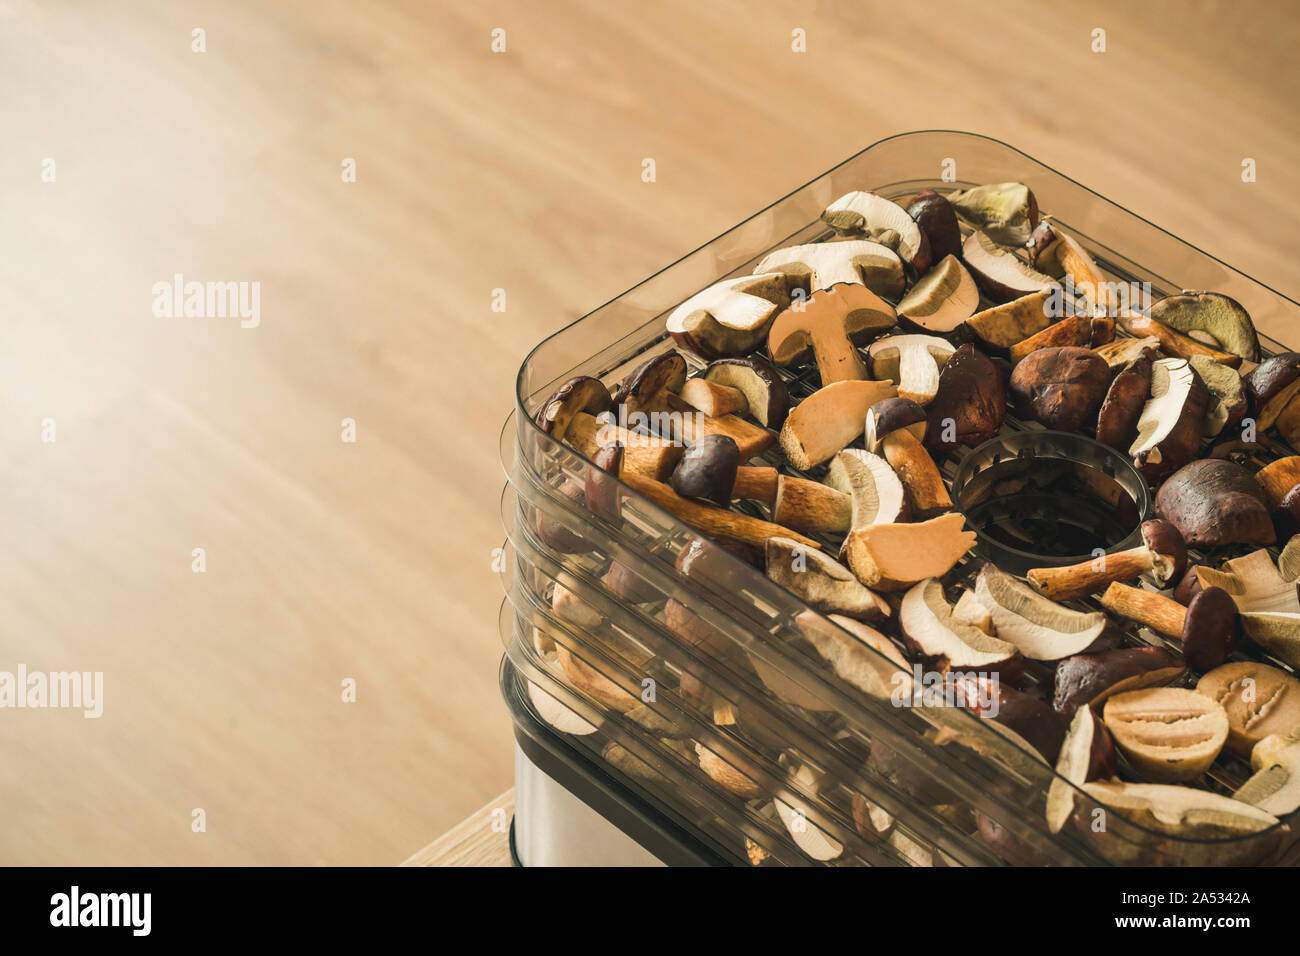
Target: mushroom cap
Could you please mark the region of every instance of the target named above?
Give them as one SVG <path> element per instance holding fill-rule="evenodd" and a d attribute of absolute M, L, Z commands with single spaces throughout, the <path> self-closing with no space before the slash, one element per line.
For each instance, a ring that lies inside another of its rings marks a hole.
<path fill-rule="evenodd" d="M 744 394 L 748 402 L 750 414 L 761 424 L 773 429 L 779 429 L 784 422 L 790 408 L 790 398 L 787 386 L 774 366 L 759 359 L 741 357 L 716 359 L 705 370 L 703 376 L 708 381 L 738 389 Z"/>
<path fill-rule="evenodd" d="M 1111 383 L 1110 372 L 1104 361 L 1089 349 L 1071 346 L 1042 348 L 1029 354 L 1014 367 L 1010 382 L 1010 388 L 1019 415 L 1036 420 L 1047 427 L 1064 431 L 1077 431 L 1093 421 Z"/>
<path fill-rule="evenodd" d="M 585 480 L 585 491 L 586 507 L 593 513 L 612 522 L 618 522 L 621 516 L 621 503 L 616 478 L 620 477 L 625 448 L 621 442 L 598 448 L 592 458 L 595 467 L 588 470 Z"/>
<path fill-rule="evenodd" d="M 1182 640 L 1185 661 L 1193 669 L 1205 671 L 1221 665 L 1235 644 L 1239 616 L 1235 602 L 1228 592 L 1218 587 L 1206 587 L 1191 599 L 1185 615 Z"/>
<path fill-rule="evenodd" d="M 1242 378 L 1252 407 L 1256 415 L 1273 399 L 1300 377 L 1300 352 L 1283 352 L 1266 359 Z"/>
<path fill-rule="evenodd" d="M 868 451 L 875 452 L 887 436 L 901 429 L 909 429 L 919 440 L 924 437 L 928 423 L 926 410 L 920 405 L 908 398 L 895 397 L 878 401 L 868 409 L 865 426 L 865 446 Z"/>
<path fill-rule="evenodd" d="M 1185 541 L 1176 527 L 1166 520 L 1155 518 L 1144 522 L 1140 528 L 1142 540 L 1153 556 L 1153 572 L 1157 584 L 1162 588 L 1171 583 L 1179 580 L 1185 575 L 1187 560 L 1187 549 Z"/>
<path fill-rule="evenodd" d="M 1252 474 L 1236 462 L 1219 459 L 1200 459 L 1181 468 L 1161 485 L 1155 499 L 1155 513 L 1177 527 L 1188 545 L 1195 548 L 1214 548 L 1234 544 L 1272 545 L 1277 540 L 1264 492 Z"/>
<path fill-rule="evenodd" d="M 683 497 L 709 500 L 725 508 L 729 504 L 740 462 L 740 451 L 737 442 L 728 435 L 710 434 L 700 437 L 688 446 L 670 479 L 673 490 Z"/>
<path fill-rule="evenodd" d="M 670 350 L 646 361 L 632 371 L 613 394 L 614 404 L 622 404 L 632 399 L 637 403 L 644 403 L 666 389 L 673 392 L 679 391 L 686 379 L 687 369 L 685 360 L 679 352 Z"/>
<path fill-rule="evenodd" d="M 558 440 L 563 438 L 574 415 L 580 412 L 598 415 L 609 410 L 613 403 L 608 388 L 598 379 L 587 376 L 578 376 L 562 384 L 540 408 L 535 419 L 537 425 L 545 432 Z"/>
<path fill-rule="evenodd" d="M 1103 401 L 1098 417 L 1096 432 L 1097 440 L 1121 451 L 1127 451 L 1138 433 L 1138 423 L 1149 396 L 1152 377 L 1152 366 L 1156 355 L 1144 348 L 1142 352 L 1119 372 L 1111 383 Z"/>

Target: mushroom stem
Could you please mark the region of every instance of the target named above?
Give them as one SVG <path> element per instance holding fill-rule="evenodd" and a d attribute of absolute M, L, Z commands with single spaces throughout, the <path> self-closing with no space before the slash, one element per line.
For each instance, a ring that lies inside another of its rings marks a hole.
<path fill-rule="evenodd" d="M 739 447 L 741 463 L 745 462 L 759 455 L 773 445 L 777 439 L 774 433 L 730 414 L 719 417 L 710 416 L 689 404 L 675 393 L 664 391 L 652 400 L 644 410 L 650 413 L 671 413 L 675 418 L 673 427 L 680 429 L 680 438 L 687 444 L 707 435 L 724 435 L 733 439 Z"/>
<path fill-rule="evenodd" d="M 579 453 L 592 460 L 602 448 L 620 444 L 624 446 L 623 470 L 658 480 L 669 477 L 686 450 L 682 445 L 659 438 L 629 431 L 613 423 L 602 422 L 590 414 L 580 412 L 574 415 L 564 438 Z"/>
<path fill-rule="evenodd" d="M 710 416 L 719 417 L 735 412 L 744 412 L 748 410 L 748 400 L 740 390 L 726 385 L 722 385 L 698 377 L 687 380 L 678 394 L 685 402 Z"/>
<path fill-rule="evenodd" d="M 1178 640 L 1182 639 L 1187 610 L 1175 601 L 1162 595 L 1115 582 L 1110 584 L 1100 601 L 1103 607 L 1123 617 L 1149 627 L 1164 635 Z"/>
<path fill-rule="evenodd" d="M 1031 569 L 1025 579 L 1038 592 L 1055 601 L 1071 600 L 1093 594 L 1112 582 L 1132 580 L 1151 570 L 1153 565 L 1152 554 L 1144 545 L 1131 549 L 1073 565 L 1063 567 Z"/>
<path fill-rule="evenodd" d="M 1196 340 L 1152 318 L 1136 314 L 1121 314 L 1118 318 L 1118 325 L 1132 335 L 1140 338 L 1150 336 L 1159 339 L 1161 349 L 1168 354 L 1180 358 L 1189 358 L 1194 355 L 1204 355 L 1219 363 L 1235 368 L 1241 365 L 1241 356 L 1219 350 Z"/>
<path fill-rule="evenodd" d="M 907 490 L 914 517 L 926 518 L 951 509 L 952 502 L 939 470 L 919 439 L 908 430 L 899 430 L 889 434 L 881 443 L 885 458 L 897 474 Z"/>
<path fill-rule="evenodd" d="M 821 483 L 790 476 L 779 476 L 777 480 L 777 492 L 771 516 L 777 523 L 796 530 L 814 534 L 849 531 L 852 518 L 852 500 L 850 496 Z"/>
<path fill-rule="evenodd" d="M 732 499 L 746 499 L 760 501 L 771 504 L 776 500 L 778 486 L 778 473 L 775 468 L 766 466 L 742 466 L 738 469 L 736 479 L 731 494 Z"/>
<path fill-rule="evenodd" d="M 762 548 L 768 538 L 778 536 L 790 538 L 813 550 L 820 550 L 820 545 L 815 541 L 785 527 L 740 513 L 688 500 L 676 494 L 671 488 L 659 481 L 647 478 L 640 474 L 625 471 L 623 481 L 654 504 L 673 514 L 683 522 L 708 536 L 727 538 Z"/>

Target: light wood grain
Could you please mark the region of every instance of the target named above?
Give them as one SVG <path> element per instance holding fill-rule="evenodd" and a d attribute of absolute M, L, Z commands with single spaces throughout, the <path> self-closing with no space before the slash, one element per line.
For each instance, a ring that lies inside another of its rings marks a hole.
<path fill-rule="evenodd" d="M 461 866 L 484 867 L 509 867 L 513 865 L 509 845 L 509 824 L 514 808 L 514 792 L 511 788 L 446 833 L 408 858 L 401 866 L 450 867 Z"/>
<path fill-rule="evenodd" d="M 497 437 L 521 357 L 539 339 L 876 139 L 913 128 L 960 127 L 1002 138 L 1285 292 L 1299 291 L 1296 93 L 1300 24 L 1286 3 L 976 3 L 541 3 L 318 0 L 76 3 L 66 0 L 0 0 L 0 428 L 6 530 L 0 542 L 0 668 L 104 670 L 105 715 L 96 722 L 68 712 L 0 711 L 0 863 L 389 863 L 442 832 L 510 784 L 510 724 L 498 698 L 493 547 L 499 545 Z M 229 319 L 155 319 L 150 286 L 179 272 L 193 279 L 261 281 L 262 325 L 245 330 Z M 1240 182 L 1242 157 L 1258 160 L 1258 183 Z M 507 29 L 507 53 L 489 52 L 492 28 Z M 1107 29 L 1108 53 L 1090 52 L 1092 28 Z M 340 701 L 340 680 L 357 679 L 357 703 Z M 340 442 L 340 421 L 355 418 L 358 442 Z M 207 549 L 207 573 L 190 572 L 194 547 Z M 791 29 L 807 30 L 807 53 L 791 52 Z M 207 53 L 190 52 L 193 28 L 206 29 Z M 343 158 L 356 158 L 357 183 L 340 181 Z M 44 418 L 57 420 L 57 443 L 40 442 Z M 207 832 L 190 831 L 193 808 L 207 810 Z M 44 158 L 56 159 L 57 182 L 40 182 Z M 641 181 L 643 158 L 657 160 L 657 182 Z M 507 290 L 507 312 L 491 311 L 493 289 Z"/>

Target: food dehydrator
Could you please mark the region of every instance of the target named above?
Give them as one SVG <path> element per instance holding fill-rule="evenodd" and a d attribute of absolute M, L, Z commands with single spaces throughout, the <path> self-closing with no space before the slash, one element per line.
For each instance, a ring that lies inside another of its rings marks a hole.
<path fill-rule="evenodd" d="M 972 866 L 983 865 L 1155 865 L 1292 863 L 1296 856 L 1293 828 L 1283 824 L 1247 837 L 1199 841 L 1154 832 L 1112 813 L 1101 831 L 1089 825 L 1095 802 L 1075 787 L 1076 823 L 1052 834 L 1044 809 L 1051 784 L 1073 787 L 1037 756 L 974 715 L 955 709 L 941 721 L 863 692 L 808 640 L 809 628 L 837 627 L 781 587 L 625 485 L 617 484 L 617 514 L 597 514 L 565 494 L 565 487 L 612 479 L 533 423 L 539 407 L 560 384 L 582 374 L 614 386 L 646 358 L 674 347 L 664 317 L 678 304 L 719 279 L 747 274 L 769 250 L 829 238 L 821 213 L 834 199 L 854 189 L 891 198 L 1004 181 L 1029 183 L 1042 209 L 1076 238 L 1114 281 L 1149 283 L 1156 297 L 1182 289 L 1214 289 L 1237 299 L 1264 328 L 1300 330 L 1300 305 L 1005 144 L 970 133 L 925 130 L 881 140 L 539 344 L 519 371 L 515 408 L 502 433 L 500 449 L 508 480 L 501 501 L 505 551 L 501 686 L 517 738 L 516 856 L 523 865 L 572 864 Z M 1251 774 L 1247 760 L 1217 763 L 1206 787 L 1229 794 Z M 817 368 L 782 370 L 795 401 L 817 389 Z M 1130 625 L 1124 642 L 1180 651 L 1176 642 Z M 972 450 L 964 448 L 938 461 L 950 483 Z M 1009 415 L 1003 435 L 1042 428 Z M 969 555 L 952 576 L 971 578 L 980 561 Z M 1026 672 L 1028 685 L 1052 680 L 1041 665 Z M 775 451 L 764 462 L 794 474 Z M 1260 337 L 1266 355 L 1283 347 Z"/>

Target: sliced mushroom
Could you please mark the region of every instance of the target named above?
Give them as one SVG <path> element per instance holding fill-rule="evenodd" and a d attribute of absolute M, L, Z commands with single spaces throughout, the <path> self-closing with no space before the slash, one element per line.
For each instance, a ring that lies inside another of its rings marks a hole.
<path fill-rule="evenodd" d="M 1160 359 L 1152 364 L 1151 392 L 1138 421 L 1138 433 L 1128 451 L 1136 466 L 1149 481 L 1156 481 L 1189 463 L 1195 457 L 1202 435 L 1209 397 L 1200 377 L 1186 359 Z"/>
<path fill-rule="evenodd" d="M 949 358 L 941 370 L 936 396 L 926 408 L 929 425 L 925 436 L 929 447 L 954 450 L 962 446 L 974 447 L 993 437 L 1001 428 L 1007 408 L 1007 386 L 1002 373 L 990 359 L 968 342 L 958 348 Z"/>
<path fill-rule="evenodd" d="M 1249 756 L 1256 745 L 1269 735 L 1286 733 L 1300 728 L 1300 681 L 1280 669 L 1254 661 L 1226 663 L 1206 673 L 1196 685 L 1196 691 L 1214 700 L 1225 709 L 1229 722 L 1228 750 L 1241 756 Z"/>
<path fill-rule="evenodd" d="M 1038 292 L 1059 288 L 1054 279 L 1034 269 L 1010 252 L 1000 247 L 984 233 L 975 230 L 963 243 L 962 256 L 966 266 L 986 295 L 995 302 L 1002 303 Z"/>
<path fill-rule="evenodd" d="M 743 396 L 748 414 L 760 424 L 773 429 L 781 428 L 789 411 L 790 401 L 788 390 L 776 369 L 767 363 L 753 358 L 726 358 L 711 362 L 702 375 L 702 380 L 719 387 L 734 389 Z"/>
<path fill-rule="evenodd" d="M 1145 351 L 1120 371 L 1112 381 L 1099 412 L 1096 433 L 1097 440 L 1117 450 L 1128 451 L 1138 437 L 1139 422 L 1144 412 L 1151 389 L 1153 354 Z"/>
<path fill-rule="evenodd" d="M 1300 613 L 1300 583 L 1284 576 L 1274 564 L 1272 556 L 1265 550 L 1258 550 L 1245 555 L 1226 561 L 1220 570 L 1198 565 L 1196 572 L 1199 587 L 1219 587 L 1230 594 L 1241 613 Z"/>
<path fill-rule="evenodd" d="M 1270 653 L 1294 668 L 1300 668 L 1300 614 L 1291 613 L 1248 612 L 1241 615 L 1242 628 L 1251 639 Z"/>
<path fill-rule="evenodd" d="M 849 498 L 851 505 L 849 532 L 873 525 L 893 523 L 907 520 L 910 515 L 903 484 L 885 459 L 861 449 L 844 449 L 832 459 L 826 478 L 827 486 Z"/>
<path fill-rule="evenodd" d="M 769 325 L 777 313 L 789 305 L 786 275 L 779 273 L 769 273 L 727 279 L 710 286 L 685 301 L 670 314 L 667 320 L 667 330 L 680 347 L 686 348 L 706 359 L 744 355 L 758 348 L 765 339 Z"/>
<path fill-rule="evenodd" d="M 1203 429 L 1203 436 L 1213 437 L 1238 424 L 1244 416 L 1247 408 L 1247 400 L 1241 377 L 1237 370 L 1217 362 L 1205 356 L 1193 356 L 1188 360 L 1208 390 L 1209 398 Z"/>
<path fill-rule="evenodd" d="M 833 614 L 864 621 L 877 621 L 892 613 L 887 602 L 858 581 L 849 570 L 823 553 L 810 550 L 789 539 L 774 537 L 766 541 L 766 573 L 770 579 L 794 593 L 812 608 L 822 613 Z"/>
<path fill-rule="evenodd" d="M 1048 428 L 1074 432 L 1093 422 L 1110 384 L 1110 374 L 1105 362 L 1088 349 L 1072 347 L 1042 349 L 1031 353 L 1013 369 L 1010 381 L 1010 390 L 1019 415 L 1036 420 Z"/>
<path fill-rule="evenodd" d="M 898 316 L 923 331 L 942 334 L 952 332 L 977 311 L 979 302 L 979 291 L 974 281 L 955 255 L 948 255 L 922 276 L 900 301 L 897 307 Z"/>
<path fill-rule="evenodd" d="M 1053 702 L 1055 709 L 1068 717 L 1080 708 L 1099 706 L 1110 695 L 1124 691 L 1171 684 L 1186 672 L 1178 659 L 1160 647 L 1126 647 L 1095 653 L 1075 655 L 1060 662 L 1055 673 Z"/>
<path fill-rule="evenodd" d="M 684 357 L 673 349 L 649 358 L 629 373 L 613 394 L 613 403 L 624 406 L 628 415 L 638 411 L 643 412 L 655 408 L 661 396 L 666 392 L 677 393 L 686 382 L 687 366 Z"/>
<path fill-rule="evenodd" d="M 859 690 L 878 699 L 891 700 L 900 688 L 906 697 L 911 698 L 911 665 L 891 640 L 880 632 L 845 615 L 831 614 L 828 619 L 835 627 L 824 626 L 814 615 L 802 614 L 797 621 L 800 630 L 821 657 L 829 663 L 837 676 Z"/>
<path fill-rule="evenodd" d="M 990 563 L 985 563 L 978 576 L 974 593 L 991 614 L 994 629 L 999 638 L 1016 646 L 1025 657 L 1036 660 L 1055 661 L 1084 652 L 1094 645 L 1108 628 L 1107 616 L 1099 612 L 1086 613 L 1066 608 L 1043 596 Z"/>
<path fill-rule="evenodd" d="M 1248 471 L 1234 462 L 1215 459 L 1202 459 L 1184 466 L 1165 481 L 1158 491 L 1155 502 L 1156 513 L 1179 529 L 1189 548 L 1215 548 L 1235 544 L 1272 545 L 1275 541 L 1275 534 L 1263 490 Z"/>
<path fill-rule="evenodd" d="M 983 185 L 948 194 L 947 198 L 960 217 L 995 241 L 1004 245 L 1023 246 L 1028 240 L 1039 219 L 1038 205 L 1032 191 L 1022 183 L 1009 182 Z"/>
<path fill-rule="evenodd" d="M 1249 804 L 1202 789 L 1161 784 L 1144 784 L 1101 780 L 1085 783 L 1082 788 L 1097 802 L 1144 829 L 1189 841 L 1203 840 L 1230 841 L 1257 833 L 1277 825 L 1277 818 Z M 1215 854 L 1222 860 L 1223 854 Z"/>
<path fill-rule="evenodd" d="M 827 460 L 862 434 L 868 409 L 877 402 L 898 395 L 895 387 L 889 382 L 863 380 L 837 382 L 824 386 L 797 405 L 789 414 L 780 432 L 780 446 L 795 469 L 805 471 Z"/>
<path fill-rule="evenodd" d="M 558 441 L 564 439 L 570 425 L 576 415 L 582 413 L 592 416 L 600 415 L 613 407 L 609 391 L 601 381 L 592 377 L 580 376 L 567 381 L 540 407 L 535 420 L 542 430 Z"/>
<path fill-rule="evenodd" d="M 958 220 L 954 209 L 945 197 L 932 190 L 924 190 L 916 195 L 907 206 L 907 212 L 914 220 L 929 243 L 932 261 L 937 261 L 948 255 L 960 255 L 962 242 Z"/>
<path fill-rule="evenodd" d="M 965 519 L 961 514 L 949 513 L 921 522 L 874 525 L 851 532 L 845 544 L 844 552 L 849 567 L 866 586 L 885 591 L 901 590 L 922 579 L 944 575 L 975 545 L 975 533 L 963 530 Z"/>
<path fill-rule="evenodd" d="M 801 795 L 792 791 L 786 791 L 773 801 L 779 817 L 799 849 L 815 861 L 824 862 L 836 859 L 843 854 L 844 848 L 827 830 L 808 819 L 809 806 Z M 799 767 L 793 776 L 794 781 L 801 789 L 816 794 L 822 786 L 821 777 L 805 764 Z"/>
<path fill-rule="evenodd" d="M 1043 290 L 1028 294 L 979 312 L 969 318 L 965 324 L 981 342 L 994 349 L 1004 351 L 1049 327 L 1053 323 L 1046 310 L 1050 292 Z"/>
<path fill-rule="evenodd" d="M 854 344 L 865 336 L 893 327 L 896 322 L 896 314 L 890 305 L 864 285 L 841 283 L 830 288 L 815 290 L 807 301 L 784 311 L 775 319 L 769 331 L 768 350 L 773 361 L 780 366 L 793 365 L 811 354 L 818 368 L 822 384 L 866 378 L 866 370 Z"/>
<path fill-rule="evenodd" d="M 748 409 L 748 403 L 745 395 L 737 389 L 728 386 L 718 385 L 701 377 L 687 379 L 679 394 L 683 401 L 713 418 L 735 413 L 745 413 Z"/>
<path fill-rule="evenodd" d="M 1163 687 L 1124 692 L 1111 696 L 1104 705 L 1103 719 L 1116 745 L 1145 776 L 1160 783 L 1177 783 L 1191 780 L 1206 772 L 1218 756 L 1228 737 L 1228 720 L 1223 708 L 1215 701 L 1190 689 Z"/>
<path fill-rule="evenodd" d="M 972 590 L 963 590 L 953 606 L 953 615 L 956 620 L 976 627 L 990 636 L 997 636 L 991 612 Z"/>
<path fill-rule="evenodd" d="M 1269 357 L 1244 376 L 1243 380 L 1257 426 L 1261 430 L 1271 427 L 1282 412 L 1300 392 L 1300 352 L 1285 352 Z"/>
<path fill-rule="evenodd" d="M 1015 680 L 1023 668 L 1023 658 L 1015 645 L 991 636 L 976 627 L 957 620 L 944 596 L 942 584 L 936 578 L 928 578 L 916 584 L 904 595 L 899 612 L 899 621 L 904 637 L 914 652 L 936 662 L 942 671 L 998 672 L 1004 680 Z"/>
<path fill-rule="evenodd" d="M 929 269 L 932 260 L 929 243 L 915 220 L 899 205 L 871 192 L 855 191 L 846 194 L 833 202 L 822 214 L 822 220 L 840 233 L 878 236 L 889 230 L 898 236 L 895 252 L 919 274 Z"/>
<path fill-rule="evenodd" d="M 1141 337 L 1154 337 L 1159 340 L 1161 350 L 1173 357 L 1188 358 L 1194 355 L 1202 355 L 1232 367 L 1240 366 L 1241 358 L 1233 353 L 1225 352 L 1198 341 L 1148 316 L 1130 312 L 1122 311 L 1116 316 L 1117 324 L 1131 335 Z"/>
<path fill-rule="evenodd" d="M 1048 598 L 1058 601 L 1072 600 L 1096 593 L 1112 582 L 1131 580 L 1148 573 L 1158 588 L 1163 589 L 1180 580 L 1185 572 L 1187 559 L 1186 544 L 1175 526 L 1161 519 L 1150 519 L 1142 524 L 1140 531 L 1142 542 L 1139 546 L 1069 566 L 1031 569 L 1027 575 L 1028 584 Z"/>
<path fill-rule="evenodd" d="M 816 292 L 829 290 L 838 285 L 861 285 L 877 296 L 897 301 L 907 285 L 901 257 L 882 243 L 864 240 L 845 241 L 808 244 L 784 248 L 768 254 L 757 265 L 755 273 L 779 272 L 791 276 L 810 293 L 809 307 Z M 910 222 L 910 218 L 900 209 L 900 213 Z"/>
<path fill-rule="evenodd" d="M 1285 817 L 1300 809 L 1300 726 L 1288 733 L 1268 735 L 1256 744 L 1250 754 L 1251 766 L 1255 773 L 1232 797 L 1236 800 L 1248 804 L 1277 817 Z"/>
<path fill-rule="evenodd" d="M 1125 336 L 1106 344 L 1094 347 L 1093 351 L 1106 362 L 1107 366 L 1114 372 L 1120 370 L 1139 358 L 1145 356 L 1152 362 L 1158 357 L 1159 339 L 1152 336 L 1140 337 Z"/>
<path fill-rule="evenodd" d="M 1073 347 L 1090 348 L 1092 344 L 1092 320 L 1087 314 L 1081 313 L 1056 322 L 1045 329 L 1010 347 L 1009 358 L 1013 364 L 1018 364 L 1031 353 L 1042 349 L 1058 347 Z"/>
<path fill-rule="evenodd" d="M 637 473 L 656 480 L 667 480 L 686 449 L 683 445 L 672 440 L 628 431 L 603 416 L 599 419 L 587 413 L 580 412 L 574 415 L 565 433 L 565 440 L 578 452 L 594 462 L 602 452 L 614 447 L 623 447 L 622 471 Z"/>
<path fill-rule="evenodd" d="M 1074 810 L 1076 788 L 1092 780 L 1111 778 L 1117 773 L 1117 759 L 1112 739 L 1104 724 L 1089 707 L 1080 707 L 1075 713 L 1060 749 L 1056 767 L 1056 776 L 1050 784 L 1046 804 L 1046 815 L 1050 832 L 1058 833 L 1068 821 Z"/>
<path fill-rule="evenodd" d="M 1076 239 L 1050 223 L 1040 223 L 1034 234 L 1038 254 L 1031 253 L 1031 260 L 1037 269 L 1056 277 L 1069 276 L 1074 289 L 1084 298 L 1087 311 L 1091 314 L 1104 312 L 1112 303 L 1108 284 L 1104 274 L 1093 259 Z M 1044 246 L 1040 244 L 1049 239 Z"/>
<path fill-rule="evenodd" d="M 868 350 L 872 375 L 876 379 L 890 381 L 898 385 L 898 395 L 926 406 L 937 394 L 940 370 L 955 351 L 955 346 L 940 337 L 920 334 L 889 335 L 872 343 Z"/>
<path fill-rule="evenodd" d="M 583 554 L 595 550 L 593 545 L 564 523 L 553 518 L 546 512 L 539 509 L 536 513 L 535 530 L 540 541 L 550 548 L 562 554 Z M 567 479 L 559 488 L 560 494 L 574 506 L 580 508 L 585 506 L 585 496 L 583 486 Z"/>
<path fill-rule="evenodd" d="M 1259 361 L 1259 345 L 1256 330 L 1249 314 L 1236 300 L 1217 292 L 1186 291 L 1181 294 L 1160 299 L 1152 305 L 1150 312 L 1153 319 L 1194 338 L 1199 338 L 1251 362 Z"/>

